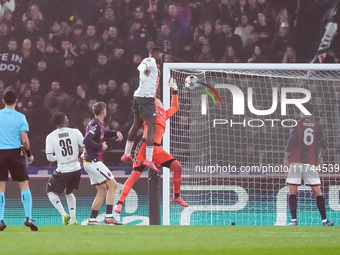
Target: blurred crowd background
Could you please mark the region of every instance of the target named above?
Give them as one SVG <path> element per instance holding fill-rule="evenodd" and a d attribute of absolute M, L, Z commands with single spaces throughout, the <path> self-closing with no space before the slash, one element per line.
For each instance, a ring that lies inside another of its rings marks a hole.
<path fill-rule="evenodd" d="M 125 136 L 131 125 L 131 103 L 133 92 L 138 86 L 139 74 L 136 68 L 154 45 L 163 49 L 165 62 L 234 63 L 303 63 L 316 62 L 315 57 L 327 25 L 330 21 L 339 24 L 339 15 L 333 15 L 339 0 L 194 0 L 32 0 L 0 0 L 0 93 L 9 86 L 17 91 L 20 99 L 17 106 L 18 110 L 26 115 L 30 126 L 30 136 L 33 151 L 37 156 L 36 165 L 48 165 L 43 152 L 46 135 L 54 129 L 51 122 L 52 115 L 63 110 L 70 120 L 70 126 L 78 128 L 84 134 L 87 123 L 93 117 L 91 107 L 96 101 L 105 101 L 108 107 L 105 123 L 106 127 L 121 130 Z M 323 62 L 332 63 L 340 63 L 340 38 L 337 31 L 332 37 Z M 117 153 L 110 157 L 108 164 L 117 166 L 125 142 L 109 144 L 111 151 Z"/>

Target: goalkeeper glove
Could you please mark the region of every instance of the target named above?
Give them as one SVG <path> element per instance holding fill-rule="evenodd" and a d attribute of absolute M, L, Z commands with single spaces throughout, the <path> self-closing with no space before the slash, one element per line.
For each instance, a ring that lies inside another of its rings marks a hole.
<path fill-rule="evenodd" d="M 171 89 L 173 89 L 174 92 L 178 92 L 178 87 L 175 79 L 171 77 L 169 80 L 168 85 Z"/>

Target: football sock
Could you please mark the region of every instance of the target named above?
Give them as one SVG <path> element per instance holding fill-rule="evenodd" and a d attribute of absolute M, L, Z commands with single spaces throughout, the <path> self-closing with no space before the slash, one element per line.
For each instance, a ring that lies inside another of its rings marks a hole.
<path fill-rule="evenodd" d="M 71 220 L 76 220 L 75 214 L 76 212 L 76 198 L 73 193 L 69 193 L 71 194 L 67 194 L 65 195 L 67 202 L 68 206 L 70 215 L 70 220 L 73 221 Z"/>
<path fill-rule="evenodd" d="M 293 219 L 297 219 L 297 200 L 296 195 L 289 195 L 289 207 L 291 214 L 291 218 Z"/>
<path fill-rule="evenodd" d="M 174 194 L 178 194 L 180 193 L 180 189 L 182 176 L 182 165 L 176 160 L 171 163 L 170 168 L 173 172 L 173 180 L 174 190 Z M 176 199 L 176 196 L 175 197 Z"/>
<path fill-rule="evenodd" d="M 176 198 L 177 198 L 181 195 L 179 193 L 175 193 L 174 196 Z"/>
<path fill-rule="evenodd" d="M 131 152 L 134 142 L 135 141 L 129 141 L 127 140 L 125 148 L 125 154 L 128 158 L 129 157 L 131 156 Z"/>
<path fill-rule="evenodd" d="M 152 162 L 152 158 L 153 152 L 154 147 L 152 146 L 146 146 L 146 161 L 151 162 Z"/>
<path fill-rule="evenodd" d="M 65 212 L 66 213 L 60 200 L 59 196 L 53 192 L 50 192 L 46 195 L 48 195 L 49 199 L 54 207 L 58 210 L 61 215 L 64 216 Z"/>
<path fill-rule="evenodd" d="M 326 215 L 325 200 L 323 196 L 323 195 L 316 197 L 317 207 L 320 213 L 322 220 L 328 219 L 326 217 Z"/>
<path fill-rule="evenodd" d="M 32 196 L 30 190 L 22 190 L 21 193 L 22 202 L 24 207 L 25 215 L 27 218 L 31 219 L 32 209 Z"/>
<path fill-rule="evenodd" d="M 106 217 L 113 217 L 112 213 L 113 211 L 113 205 L 106 205 Z"/>
<path fill-rule="evenodd" d="M 0 221 L 3 220 L 4 220 L 4 214 L 5 202 L 5 198 L 4 193 L 0 192 Z"/>
<path fill-rule="evenodd" d="M 122 205 L 123 203 L 130 191 L 135 182 L 139 179 L 142 173 L 138 171 L 133 170 L 131 174 L 124 184 L 123 188 L 120 195 L 119 201 Z"/>
<path fill-rule="evenodd" d="M 92 210 L 91 213 L 90 217 L 90 221 L 95 221 L 99 213 L 100 212 L 96 210 Z"/>

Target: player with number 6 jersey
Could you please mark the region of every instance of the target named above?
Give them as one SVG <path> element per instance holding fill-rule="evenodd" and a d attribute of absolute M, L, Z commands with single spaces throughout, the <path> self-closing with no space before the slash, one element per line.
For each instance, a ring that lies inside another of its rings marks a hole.
<path fill-rule="evenodd" d="M 288 175 L 286 181 L 289 188 L 289 206 L 292 218 L 288 225 L 289 226 L 294 226 L 298 225 L 297 216 L 297 194 L 298 188 L 301 184 L 301 178 L 304 178 L 304 184 L 310 186 L 316 198 L 317 206 L 321 216 L 323 226 L 332 226 L 335 224 L 326 218 L 325 200 L 322 194 L 320 186 L 321 185 L 318 168 L 322 163 L 327 148 L 327 144 L 321 124 L 315 120 L 311 114 L 313 113 L 314 107 L 311 103 L 305 103 L 303 106 L 309 111 L 310 115 L 305 114 L 301 112 L 301 119 L 297 121 L 297 125 L 291 129 L 289 139 L 285 151 L 284 164 L 287 168 L 290 164 Z"/>

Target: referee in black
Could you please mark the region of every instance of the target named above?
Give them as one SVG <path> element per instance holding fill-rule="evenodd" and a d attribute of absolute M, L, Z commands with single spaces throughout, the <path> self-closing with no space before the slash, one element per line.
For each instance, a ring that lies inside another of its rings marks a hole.
<path fill-rule="evenodd" d="M 32 231 L 36 231 L 39 229 L 31 218 L 32 210 L 32 196 L 29 187 L 28 181 L 29 177 L 28 177 L 24 155 L 21 150 L 21 144 L 23 144 L 24 149 L 26 152 L 29 165 L 33 162 L 34 158 L 30 150 L 30 145 L 27 133 L 29 130 L 28 124 L 25 116 L 14 109 L 18 100 L 15 91 L 11 90 L 5 90 L 2 101 L 5 105 L 4 109 L 0 110 L 0 231 L 3 231 L 6 227 L 4 220 L 5 196 L 4 196 L 6 184 L 8 180 L 8 172 L 10 172 L 13 181 L 18 181 L 21 192 L 21 197 L 25 212 L 26 218 L 24 224 L 29 227 Z"/>

